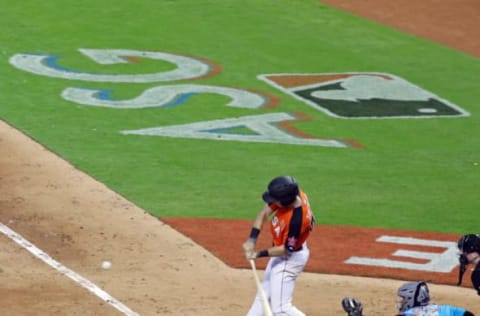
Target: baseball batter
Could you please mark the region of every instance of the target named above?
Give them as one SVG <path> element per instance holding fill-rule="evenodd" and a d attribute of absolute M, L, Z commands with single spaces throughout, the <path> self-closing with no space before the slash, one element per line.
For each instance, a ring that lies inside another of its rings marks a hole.
<path fill-rule="evenodd" d="M 309 251 L 306 241 L 314 225 L 314 217 L 309 204 L 307 196 L 299 187 L 295 179 L 289 176 L 280 176 L 270 181 L 267 191 L 263 193 L 262 197 L 266 204 L 264 208 L 258 213 L 253 223 L 249 238 L 243 245 L 245 256 L 247 260 L 257 259 L 263 257 L 270 257 L 262 282 L 262 286 L 269 301 L 273 315 L 306 315 L 291 304 L 296 279 L 303 270 L 309 258 Z M 256 242 L 264 222 L 270 220 L 270 231 L 272 235 L 272 247 L 258 251 L 254 250 Z M 258 316 L 263 315 L 263 310 L 261 297 L 258 292 L 247 316 Z"/>

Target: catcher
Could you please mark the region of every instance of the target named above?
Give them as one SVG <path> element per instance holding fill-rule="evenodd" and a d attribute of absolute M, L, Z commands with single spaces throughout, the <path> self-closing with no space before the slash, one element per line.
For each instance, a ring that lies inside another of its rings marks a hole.
<path fill-rule="evenodd" d="M 399 313 L 395 316 L 475 316 L 473 313 L 462 308 L 449 305 L 438 305 L 430 302 L 430 296 L 428 287 L 425 282 L 420 281 L 418 282 L 408 282 L 399 287 L 397 294 L 397 306 Z M 363 307 L 361 302 L 354 298 L 347 297 L 343 298 L 341 303 L 344 310 L 348 316 L 363 316 Z"/>

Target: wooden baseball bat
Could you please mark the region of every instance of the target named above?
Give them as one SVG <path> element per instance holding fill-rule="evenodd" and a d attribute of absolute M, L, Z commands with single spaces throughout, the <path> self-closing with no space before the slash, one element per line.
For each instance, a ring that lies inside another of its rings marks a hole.
<path fill-rule="evenodd" d="M 254 276 L 255 281 L 256 283 L 257 289 L 259 292 L 262 300 L 264 313 L 265 316 L 273 316 L 273 314 L 271 310 L 269 302 L 261 284 L 256 268 L 254 260 L 249 260 L 251 265 Z"/>

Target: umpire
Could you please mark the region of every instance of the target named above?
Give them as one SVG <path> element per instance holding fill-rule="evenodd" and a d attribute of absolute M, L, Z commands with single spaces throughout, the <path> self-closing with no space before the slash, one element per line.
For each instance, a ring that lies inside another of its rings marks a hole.
<path fill-rule="evenodd" d="M 465 272 L 467 265 L 472 264 L 473 266 L 473 270 L 471 275 L 471 279 L 473 287 L 477 290 L 477 294 L 480 295 L 480 264 L 479 266 L 480 258 L 480 235 L 476 234 L 468 234 L 461 237 L 458 241 L 458 247 L 461 253 L 459 257 L 460 265 L 458 285 L 461 285 L 462 281 L 463 273 Z"/>

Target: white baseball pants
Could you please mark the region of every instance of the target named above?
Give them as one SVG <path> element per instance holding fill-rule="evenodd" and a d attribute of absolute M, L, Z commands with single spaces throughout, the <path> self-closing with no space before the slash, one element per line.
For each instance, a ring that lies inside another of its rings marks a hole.
<path fill-rule="evenodd" d="M 293 252 L 290 256 L 274 257 L 270 258 L 263 277 L 262 286 L 268 299 L 269 299 L 273 315 L 278 316 L 306 316 L 292 304 L 292 298 L 296 279 L 303 270 L 308 260 L 310 252 L 305 242 L 301 251 Z M 261 296 L 258 292 L 247 316 L 264 316 Z"/>

